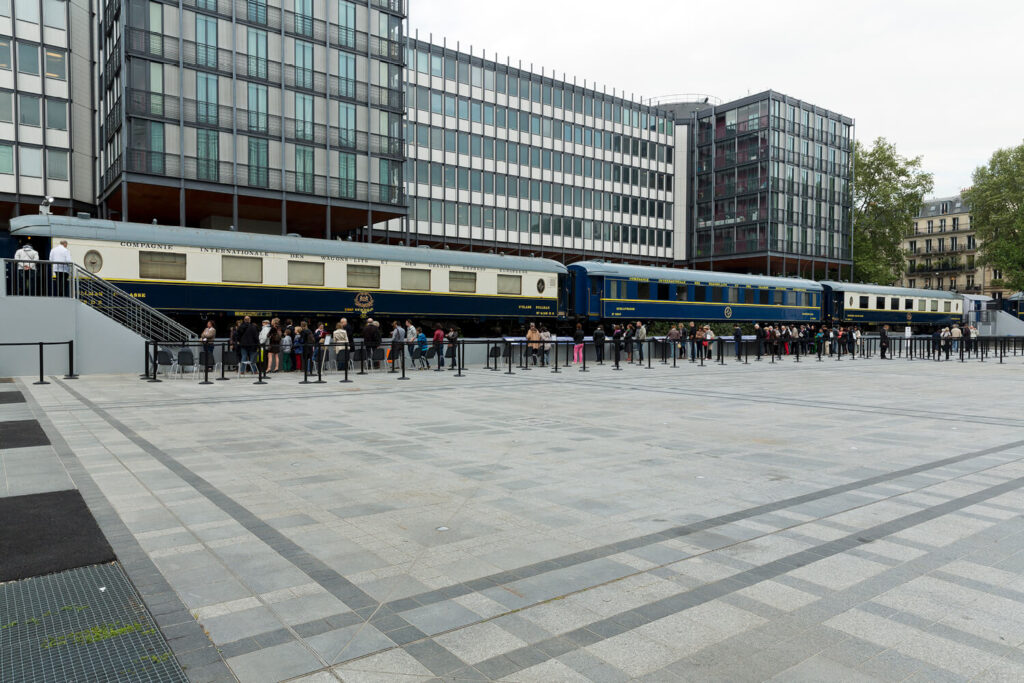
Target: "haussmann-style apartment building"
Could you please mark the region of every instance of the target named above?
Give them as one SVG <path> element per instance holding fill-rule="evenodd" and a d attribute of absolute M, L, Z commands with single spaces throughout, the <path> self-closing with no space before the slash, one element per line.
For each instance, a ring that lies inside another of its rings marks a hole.
<path fill-rule="evenodd" d="M 902 243 L 907 260 L 907 269 L 900 282 L 900 286 L 940 289 L 988 296 L 998 299 L 1013 293 L 1004 287 L 999 271 L 977 262 L 978 243 L 969 206 L 958 195 L 925 200 Z"/>
<path fill-rule="evenodd" d="M 843 278 L 850 272 L 853 122 L 849 118 L 770 90 L 729 103 L 705 96 L 648 100 L 441 42 L 408 37 L 406 0 L 0 0 L 0 226 L 13 215 L 35 212 L 45 196 L 54 197 L 54 213 L 84 213 L 119 220 L 543 256 L 567 262 L 594 259 L 748 272 Z"/>

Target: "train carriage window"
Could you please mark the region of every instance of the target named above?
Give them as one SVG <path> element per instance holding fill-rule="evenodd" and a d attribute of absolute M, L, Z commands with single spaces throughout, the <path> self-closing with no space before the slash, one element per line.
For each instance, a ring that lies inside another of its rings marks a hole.
<path fill-rule="evenodd" d="M 756 291 L 751 288 L 744 288 L 744 302 L 748 304 L 754 304 Z"/>
<path fill-rule="evenodd" d="M 222 280 L 226 282 L 253 283 L 259 284 L 263 282 L 262 258 L 230 256 L 222 256 Z"/>
<path fill-rule="evenodd" d="M 899 304 L 899 299 L 897 298 L 891 298 L 890 303 L 890 309 L 896 311 L 898 311 L 900 307 Z"/>
<path fill-rule="evenodd" d="M 154 279 L 186 280 L 186 257 L 185 253 L 139 251 L 139 270 L 140 278 Z"/>
<path fill-rule="evenodd" d="M 670 301 L 670 291 L 669 289 L 670 285 L 665 283 L 657 283 L 657 299 L 661 301 Z"/>
<path fill-rule="evenodd" d="M 456 292 L 475 293 L 477 277 L 475 272 L 449 271 L 449 292 Z"/>
<path fill-rule="evenodd" d="M 851 307 L 853 306 L 854 301 L 852 295 L 849 299 L 848 305 Z"/>
<path fill-rule="evenodd" d="M 724 301 L 724 288 L 717 286 L 713 286 L 709 288 L 711 293 L 711 301 L 716 303 L 720 303 Z"/>
<path fill-rule="evenodd" d="M 762 305 L 766 305 L 770 304 L 771 298 L 771 293 L 768 289 L 763 289 L 759 291 L 759 303 Z"/>
<path fill-rule="evenodd" d="M 727 303 L 738 303 L 740 293 L 738 288 L 734 287 L 728 287 L 727 290 Z"/>
<path fill-rule="evenodd" d="M 694 302 L 703 302 L 707 301 L 707 288 L 702 285 L 696 285 L 694 288 Z"/>
<path fill-rule="evenodd" d="M 926 307 L 927 303 L 925 299 L 921 299 L 919 300 L 918 301 L 918 311 L 922 311 L 920 312 L 926 311 Z"/>
<path fill-rule="evenodd" d="M 951 312 L 951 302 L 949 301 L 945 301 L 944 304 L 944 312 Z"/>
<path fill-rule="evenodd" d="M 859 308 L 864 309 L 869 308 L 869 296 L 859 296 Z"/>
<path fill-rule="evenodd" d="M 311 286 L 324 286 L 324 264 L 290 260 L 288 263 L 288 285 Z"/>
<path fill-rule="evenodd" d="M 620 294 L 619 281 L 615 280 L 608 280 L 608 298 L 613 299 L 618 299 Z"/>
<path fill-rule="evenodd" d="M 639 282 L 637 285 L 637 299 L 644 300 L 650 300 L 650 282 Z"/>
<path fill-rule="evenodd" d="M 904 309 L 907 310 L 913 310 L 913 299 L 905 299 L 904 304 Z"/>
<path fill-rule="evenodd" d="M 430 271 L 426 269 L 401 268 L 401 290 L 430 291 Z"/>
<path fill-rule="evenodd" d="M 372 289 L 378 289 L 380 286 L 380 266 L 347 265 L 347 266 L 347 286 L 351 288 Z"/>
<path fill-rule="evenodd" d="M 781 290 L 773 290 L 773 305 L 782 305 L 784 302 L 784 292 Z"/>
<path fill-rule="evenodd" d="M 684 284 L 676 284 L 676 301 L 685 301 L 687 298 L 688 291 L 688 286 Z"/>
<path fill-rule="evenodd" d="M 933 312 L 938 312 L 938 300 L 933 299 L 931 302 L 930 310 Z"/>
<path fill-rule="evenodd" d="M 497 293 L 504 295 L 520 295 L 522 290 L 522 280 L 521 276 L 515 275 L 507 275 L 499 274 L 497 277 Z"/>
<path fill-rule="evenodd" d="M 885 310 L 886 306 L 885 305 L 885 297 L 876 297 L 876 309 L 881 310 Z"/>

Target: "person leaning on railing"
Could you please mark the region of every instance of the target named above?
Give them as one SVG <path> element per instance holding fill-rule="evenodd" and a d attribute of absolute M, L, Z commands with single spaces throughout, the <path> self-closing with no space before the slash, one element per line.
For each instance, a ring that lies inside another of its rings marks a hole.
<path fill-rule="evenodd" d="M 27 243 L 15 253 L 14 257 L 16 262 L 17 276 L 16 294 L 30 296 L 34 295 L 36 276 L 36 262 L 40 258 L 31 243 Z"/>
<path fill-rule="evenodd" d="M 203 344 L 203 348 L 206 365 L 213 365 L 212 362 L 214 343 L 216 336 L 216 330 L 213 320 L 208 320 L 206 327 L 201 331 L 200 338 Z"/>
<path fill-rule="evenodd" d="M 52 263 L 52 268 L 55 278 L 54 295 L 62 297 L 68 296 L 68 288 L 72 258 L 68 246 L 67 240 L 61 240 L 58 245 L 52 248 L 49 255 L 49 259 Z"/>

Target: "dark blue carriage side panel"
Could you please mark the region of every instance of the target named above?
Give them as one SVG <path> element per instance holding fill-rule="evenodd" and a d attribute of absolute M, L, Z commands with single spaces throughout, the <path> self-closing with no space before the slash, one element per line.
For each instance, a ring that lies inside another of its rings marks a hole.
<path fill-rule="evenodd" d="M 496 318 L 523 317 L 556 317 L 557 300 L 525 297 L 485 296 L 460 296 L 451 294 L 377 291 L 303 289 L 284 287 L 218 285 L 181 283 L 124 281 L 111 280 L 114 284 L 153 307 L 166 312 L 248 312 L 269 313 L 278 312 L 358 316 L 362 314 L 373 316 L 415 316 Z"/>
<path fill-rule="evenodd" d="M 848 323 L 856 323 L 902 325 L 949 325 L 960 321 L 953 312 L 862 310 L 851 310 L 844 313 L 841 322 Z"/>
<path fill-rule="evenodd" d="M 710 321 L 714 320 L 802 322 L 812 323 L 820 321 L 820 309 L 816 307 L 806 307 L 726 303 L 705 303 L 658 301 L 606 301 L 602 301 L 604 317 L 610 319 L 667 320 L 671 321 L 688 320 Z"/>
<path fill-rule="evenodd" d="M 569 265 L 569 278 L 571 285 L 572 316 L 597 320 L 600 316 L 600 311 L 592 309 L 588 289 L 591 285 L 591 279 L 599 280 L 603 289 L 603 277 L 597 276 L 591 278 L 586 270 L 578 266 Z"/>

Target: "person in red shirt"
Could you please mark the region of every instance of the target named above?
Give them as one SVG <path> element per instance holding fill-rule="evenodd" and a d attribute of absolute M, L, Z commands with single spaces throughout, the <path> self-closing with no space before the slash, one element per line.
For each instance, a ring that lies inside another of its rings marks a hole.
<path fill-rule="evenodd" d="M 439 368 L 444 368 L 445 364 L 443 353 L 443 345 L 445 336 L 441 325 L 439 323 L 435 325 L 435 330 L 433 334 L 433 344 Z"/>

